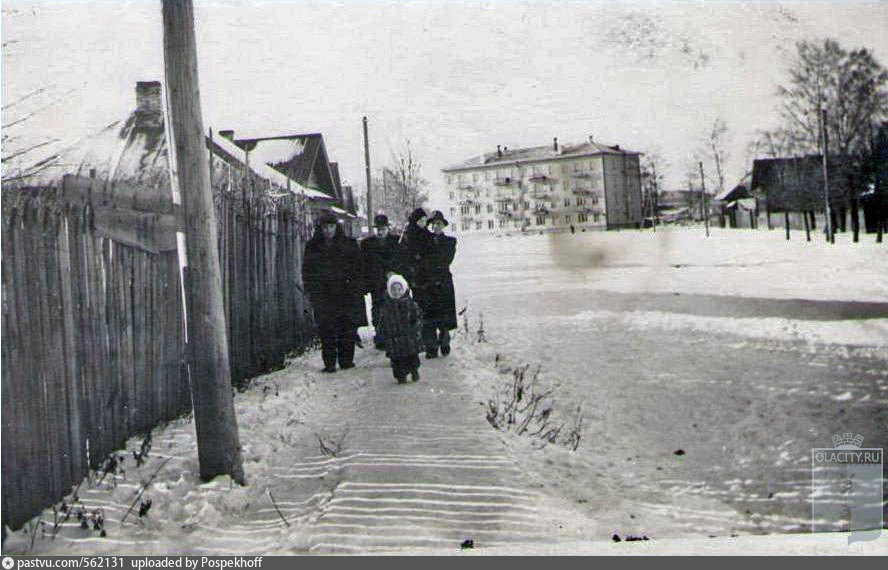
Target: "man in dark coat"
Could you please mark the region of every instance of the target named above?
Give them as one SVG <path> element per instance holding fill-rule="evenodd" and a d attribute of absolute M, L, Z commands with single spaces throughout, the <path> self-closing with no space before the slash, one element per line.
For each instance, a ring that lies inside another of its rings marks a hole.
<path fill-rule="evenodd" d="M 372 300 L 372 321 L 376 332 L 374 340 L 376 348 L 381 350 L 385 349 L 385 335 L 380 322 L 380 318 L 382 306 L 385 302 L 387 281 L 390 275 L 398 272 L 398 237 L 390 233 L 390 228 L 387 216 L 381 214 L 374 217 L 375 236 L 368 237 L 361 242 L 361 249 L 364 274 L 364 291 L 370 293 Z"/>
<path fill-rule="evenodd" d="M 445 235 L 442 230 L 449 224 L 440 211 L 434 211 L 427 224 L 431 229 L 422 258 L 422 264 L 418 277 L 418 288 L 421 292 L 418 302 L 423 311 L 423 335 L 427 358 L 434 358 L 438 356 L 438 349 L 444 357 L 450 353 L 450 336 L 449 331 L 457 328 L 457 318 L 455 304 L 455 294 L 450 265 L 455 257 L 457 238 Z"/>
<path fill-rule="evenodd" d="M 322 346 L 323 372 L 335 372 L 337 360 L 341 369 L 354 368 L 356 328 L 366 324 L 366 314 L 363 297 L 360 250 L 356 241 L 346 236 L 333 214 L 325 212 L 321 217 L 314 235 L 306 244 L 303 260 L 302 272 L 304 287 L 314 311 Z"/>

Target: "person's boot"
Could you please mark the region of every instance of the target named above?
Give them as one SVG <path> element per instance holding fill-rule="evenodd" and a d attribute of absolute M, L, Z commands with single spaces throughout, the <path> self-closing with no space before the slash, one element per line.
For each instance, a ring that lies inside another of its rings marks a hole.
<path fill-rule="evenodd" d="M 420 375 L 418 369 L 414 369 L 410 374 L 413 382 L 416 382 L 420 380 Z"/>
<path fill-rule="evenodd" d="M 332 373 L 336 371 L 336 366 L 337 358 L 335 345 L 334 347 L 327 346 L 322 349 L 322 356 L 324 367 L 321 371 L 324 373 Z"/>
<path fill-rule="evenodd" d="M 443 330 L 439 335 L 439 339 L 441 355 L 445 356 L 449 355 L 450 351 L 450 335 L 447 330 Z"/>
<path fill-rule="evenodd" d="M 339 365 L 341 369 L 349 369 L 354 367 L 354 359 L 355 345 L 353 338 L 343 337 L 338 340 L 337 353 Z"/>

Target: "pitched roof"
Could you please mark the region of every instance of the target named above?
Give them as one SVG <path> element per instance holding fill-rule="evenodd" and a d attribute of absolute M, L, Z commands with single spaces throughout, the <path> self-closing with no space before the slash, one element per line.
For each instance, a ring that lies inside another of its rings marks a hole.
<path fill-rule="evenodd" d="M 280 172 L 263 163 L 256 161 L 250 161 L 250 169 L 261 177 L 284 189 L 288 187 L 288 177 Z M 246 151 L 224 137 L 218 137 L 213 139 L 213 143 L 221 150 L 239 162 L 245 164 L 246 162 Z M 290 178 L 289 185 L 291 192 L 305 195 L 308 199 L 327 200 L 333 199 L 325 193 L 310 188 Z"/>
<path fill-rule="evenodd" d="M 139 183 L 148 183 L 159 180 L 168 183 L 169 177 L 168 144 L 162 117 L 157 121 L 145 121 L 138 111 L 134 111 L 123 123 L 115 122 L 66 152 L 58 161 L 59 166 L 48 169 L 31 179 L 32 183 L 49 186 L 59 181 L 64 174 L 89 175 L 94 169 L 96 178 L 112 181 L 123 180 Z M 210 145 L 210 139 L 206 139 L 207 146 L 216 155 L 225 154 L 242 164 L 246 163 L 245 151 L 223 137 L 217 137 L 212 140 L 215 148 Z M 289 187 L 286 176 L 260 162 L 251 161 L 250 169 L 262 178 L 283 189 Z M 304 195 L 310 199 L 322 200 L 331 198 L 327 195 L 290 180 L 289 185 L 291 192 Z"/>
<path fill-rule="evenodd" d="M 477 168 L 481 166 L 511 165 L 517 162 L 525 162 L 600 155 L 639 155 L 643 153 L 619 148 L 619 145 L 609 146 L 594 142 L 585 142 L 578 144 L 572 144 L 561 145 L 557 151 L 551 145 L 513 149 L 509 149 L 501 154 L 497 151 L 473 157 L 453 166 L 441 169 L 445 172 Z"/>
<path fill-rule="evenodd" d="M 724 190 L 713 197 L 713 200 L 726 201 L 731 201 L 749 196 L 749 185 L 751 184 L 752 172 L 748 172 L 740 181 L 737 185 L 732 188 Z"/>
<path fill-rule="evenodd" d="M 249 150 L 256 159 L 279 170 L 285 170 L 291 178 L 303 184 L 308 183 L 316 161 L 323 146 L 323 139 L 320 133 L 292 134 L 244 138 L 237 138 L 233 141 L 238 146 Z"/>
<path fill-rule="evenodd" d="M 115 121 L 100 131 L 83 139 L 76 144 L 62 151 L 52 165 L 33 176 L 28 177 L 29 183 L 44 186 L 55 185 L 66 173 L 87 176 L 94 170 L 95 177 L 110 181 L 123 180 L 144 184 L 160 176 L 169 177 L 166 134 L 162 123 L 146 123 L 134 112 L 124 121 Z"/>

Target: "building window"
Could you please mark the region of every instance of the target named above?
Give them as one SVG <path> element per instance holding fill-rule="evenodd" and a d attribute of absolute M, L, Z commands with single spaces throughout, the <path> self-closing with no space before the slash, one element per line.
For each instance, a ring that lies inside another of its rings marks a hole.
<path fill-rule="evenodd" d="M 576 205 L 579 206 L 585 205 L 585 198 L 579 197 L 577 197 L 576 200 Z"/>
<path fill-rule="evenodd" d="M 564 219 L 566 224 L 570 224 L 572 219 L 573 218 L 569 215 L 565 215 Z"/>
<path fill-rule="evenodd" d="M 476 224 L 476 230 L 481 230 L 482 228 L 482 223 L 481 221 L 477 221 Z"/>
<path fill-rule="evenodd" d="M 565 198 L 564 201 L 564 206 L 571 206 L 571 199 L 569 198 Z"/>
<path fill-rule="evenodd" d="M 481 205 L 476 205 L 475 208 L 475 212 L 476 214 L 480 214 L 481 212 Z"/>
<path fill-rule="evenodd" d="M 546 217 L 544 216 L 537 216 L 536 219 L 536 225 L 541 226 L 541 225 L 545 225 L 546 221 Z"/>
<path fill-rule="evenodd" d="M 448 185 L 452 184 L 452 175 L 448 174 L 444 177 L 446 178 L 446 182 Z"/>
<path fill-rule="evenodd" d="M 486 209 L 487 213 L 491 213 L 493 212 L 493 208 L 492 204 L 487 204 Z"/>
<path fill-rule="evenodd" d="M 587 215 L 584 213 L 579 213 L 577 218 L 579 223 L 583 223 L 587 222 Z"/>
<path fill-rule="evenodd" d="M 598 213 L 594 213 L 593 216 L 594 221 L 597 222 L 599 221 L 599 215 Z"/>
<path fill-rule="evenodd" d="M 505 227 L 506 223 L 506 220 L 504 219 L 500 219 L 498 222 L 498 224 L 500 228 Z"/>
<path fill-rule="evenodd" d="M 451 217 L 455 217 L 455 209 L 456 208 L 452 207 L 450 209 L 450 215 Z"/>
<path fill-rule="evenodd" d="M 479 173 L 476 172 L 472 174 L 472 178 L 473 182 L 477 183 L 479 180 Z"/>
<path fill-rule="evenodd" d="M 485 170 L 484 173 L 484 179 L 485 181 L 489 181 L 490 179 L 490 172 L 489 170 Z"/>
<path fill-rule="evenodd" d="M 494 221 L 492 220 L 488 220 L 488 229 L 494 229 Z"/>
<path fill-rule="evenodd" d="M 449 194 L 449 197 L 451 201 L 455 199 L 455 193 L 451 191 Z"/>
<path fill-rule="evenodd" d="M 529 209 L 530 207 L 530 203 L 526 201 L 525 201 L 523 202 L 522 202 L 524 210 L 525 209 Z"/>
<path fill-rule="evenodd" d="M 462 230 L 464 231 L 468 231 L 470 226 L 468 222 L 463 222 L 462 226 Z"/>

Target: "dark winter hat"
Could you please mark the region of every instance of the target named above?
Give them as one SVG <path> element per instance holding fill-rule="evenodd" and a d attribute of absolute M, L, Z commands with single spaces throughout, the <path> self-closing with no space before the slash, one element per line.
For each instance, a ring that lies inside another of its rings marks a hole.
<path fill-rule="evenodd" d="M 420 207 L 415 209 L 409 216 L 408 219 L 409 222 L 416 223 L 420 219 L 428 216 L 424 209 Z"/>
<path fill-rule="evenodd" d="M 389 221 L 386 215 L 380 214 L 375 216 L 373 221 L 373 225 L 377 227 L 382 226 L 389 226 Z"/>
<path fill-rule="evenodd" d="M 427 224 L 430 224 L 435 221 L 439 221 L 443 222 L 444 226 L 448 226 L 449 222 L 445 219 L 443 214 L 440 210 L 435 210 L 432 214 L 430 218 L 428 219 Z"/>
<path fill-rule="evenodd" d="M 320 216 L 318 220 L 318 225 L 329 224 L 337 224 L 337 219 L 335 215 L 331 212 L 325 210 Z"/>

